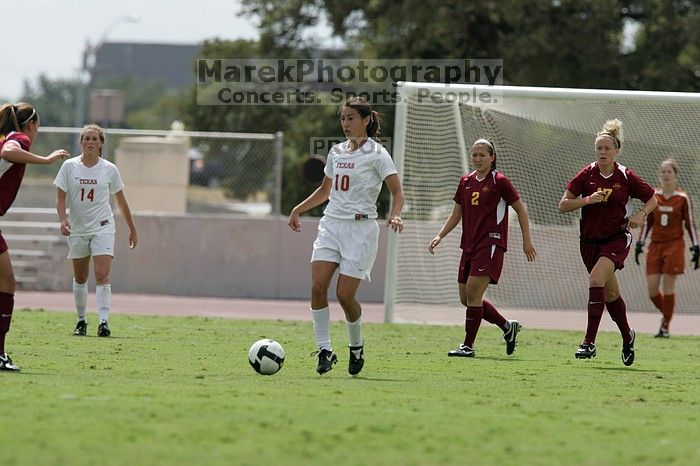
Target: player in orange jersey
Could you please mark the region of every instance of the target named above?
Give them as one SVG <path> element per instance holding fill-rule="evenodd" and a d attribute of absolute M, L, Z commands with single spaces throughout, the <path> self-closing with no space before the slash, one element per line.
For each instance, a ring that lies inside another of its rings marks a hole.
<path fill-rule="evenodd" d="M 659 208 L 649 214 L 636 244 L 635 261 L 639 264 L 639 257 L 642 253 L 647 235 L 651 230 L 651 241 L 648 252 L 646 268 L 648 290 L 650 299 L 663 315 L 662 322 L 656 337 L 669 338 L 669 325 L 673 315 L 675 304 L 675 284 L 677 276 L 684 272 L 685 265 L 683 229 L 684 224 L 693 244 L 690 248 L 693 254 L 691 259 L 695 270 L 699 268 L 700 252 L 697 233 L 695 227 L 691 202 L 688 194 L 678 187 L 678 166 L 675 160 L 669 158 L 660 164 L 660 178 L 661 186 L 655 190 Z M 663 284 L 660 290 L 662 278 Z"/>

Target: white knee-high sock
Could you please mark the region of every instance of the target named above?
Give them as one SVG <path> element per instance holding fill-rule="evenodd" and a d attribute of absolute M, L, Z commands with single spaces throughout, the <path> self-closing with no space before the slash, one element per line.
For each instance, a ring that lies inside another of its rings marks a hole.
<path fill-rule="evenodd" d="M 329 307 L 324 307 L 326 308 L 315 310 L 312 309 L 312 315 L 314 331 L 315 336 L 319 349 L 332 350 L 330 338 L 330 312 Z"/>
<path fill-rule="evenodd" d="M 73 283 L 73 292 L 76 308 L 78 320 L 85 320 L 86 314 L 87 296 L 88 292 L 87 287 L 87 282 L 81 284 L 77 283 L 74 278 Z"/>
<path fill-rule="evenodd" d="M 108 320 L 111 306 L 111 284 L 107 284 L 103 285 L 96 285 L 96 299 L 99 316 L 101 322 Z"/>
<path fill-rule="evenodd" d="M 362 346 L 363 344 L 362 332 L 361 328 L 362 324 L 362 319 L 360 316 L 356 321 L 352 322 L 346 320 L 346 325 L 348 333 L 349 339 L 349 345 L 353 347 Z"/>

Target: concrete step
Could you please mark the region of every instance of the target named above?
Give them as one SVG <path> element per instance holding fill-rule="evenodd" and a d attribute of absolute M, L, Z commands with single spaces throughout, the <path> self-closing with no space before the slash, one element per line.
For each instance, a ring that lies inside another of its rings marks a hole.
<path fill-rule="evenodd" d="M 36 260 L 12 260 L 12 265 L 15 272 L 21 269 L 26 271 L 31 270 L 37 271 L 41 266 L 41 262 Z"/>
<path fill-rule="evenodd" d="M 59 225 L 59 221 L 49 222 L 45 221 L 9 220 L 0 220 L 0 230 L 5 230 L 11 228 L 20 228 L 43 229 L 58 229 Z"/>
<path fill-rule="evenodd" d="M 2 218 L 3 220 L 20 221 L 37 221 L 54 222 L 58 225 L 58 215 L 55 208 L 44 208 L 20 207 L 12 206 Z"/>
<path fill-rule="evenodd" d="M 65 243 L 65 237 L 60 235 L 27 234 L 16 234 L 12 233 L 8 234 L 3 233 L 3 236 L 8 243 Z"/>
<path fill-rule="evenodd" d="M 37 249 L 12 249 L 10 252 L 13 259 L 16 258 L 27 258 L 48 259 L 52 257 L 44 251 Z"/>

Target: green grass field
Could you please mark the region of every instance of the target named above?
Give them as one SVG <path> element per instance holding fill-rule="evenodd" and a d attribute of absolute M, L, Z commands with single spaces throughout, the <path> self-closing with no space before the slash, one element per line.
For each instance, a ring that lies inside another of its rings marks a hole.
<path fill-rule="evenodd" d="M 347 373 L 347 335 L 344 325 L 335 321 L 331 334 L 340 359 L 334 370 L 322 377 L 315 373 L 314 341 L 310 322 L 241 320 L 113 315 L 111 339 L 96 338 L 96 315 L 90 314 L 89 337 L 72 337 L 73 313 L 16 311 L 7 347 L 22 373 L 1 373 L 3 442 L 0 465 L 352 465 L 700 465 L 700 337 L 678 337 L 662 341 L 647 335 L 637 335 L 637 360 L 631 368 L 621 365 L 619 335 L 605 332 L 598 337 L 598 357 L 586 362 L 572 358 L 582 333 L 523 329 L 515 355 L 506 357 L 500 331 L 485 323 L 480 332 L 475 359 L 446 358 L 446 352 L 458 344 L 463 336 L 461 327 L 365 324 L 366 362 L 362 375 L 353 379 Z M 256 374 L 247 362 L 248 347 L 261 336 L 279 340 L 287 350 L 286 364 L 278 374 L 267 377 Z"/>

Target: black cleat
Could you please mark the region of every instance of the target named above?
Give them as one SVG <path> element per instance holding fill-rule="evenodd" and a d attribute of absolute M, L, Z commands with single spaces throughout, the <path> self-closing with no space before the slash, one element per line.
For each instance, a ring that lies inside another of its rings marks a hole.
<path fill-rule="evenodd" d="M 84 320 L 79 320 L 76 325 L 76 327 L 74 331 L 74 335 L 77 336 L 86 336 L 87 332 L 87 322 Z"/>
<path fill-rule="evenodd" d="M 334 352 L 325 349 L 321 349 L 318 353 L 318 361 L 317 372 L 321 375 L 332 370 L 332 365 L 337 363 L 337 356 Z"/>
<path fill-rule="evenodd" d="M 631 340 L 629 344 L 623 344 L 621 357 L 624 365 L 627 366 L 631 366 L 633 363 L 635 358 L 634 345 L 636 334 L 634 330 L 630 330 L 631 334 Z"/>
<path fill-rule="evenodd" d="M 596 356 L 596 348 L 593 343 L 585 344 L 581 344 L 575 354 L 576 359 L 589 359 Z"/>
<path fill-rule="evenodd" d="M 15 365 L 6 353 L 1 355 L 0 356 L 0 371 L 5 371 L 18 372 L 21 370 L 20 367 Z"/>
<path fill-rule="evenodd" d="M 670 338 L 670 334 L 667 330 L 662 327 L 660 327 L 658 333 L 653 336 L 656 338 Z"/>
<path fill-rule="evenodd" d="M 111 334 L 107 321 L 102 321 L 99 325 L 98 327 L 97 334 L 98 337 L 109 337 Z"/>
<path fill-rule="evenodd" d="M 475 351 L 470 347 L 463 344 L 459 344 L 461 345 L 456 349 L 448 352 L 448 356 L 453 357 L 475 357 Z"/>
<path fill-rule="evenodd" d="M 352 375 L 356 375 L 360 373 L 363 367 L 365 361 L 363 357 L 363 346 L 350 346 L 350 355 L 348 368 L 348 372 Z"/>
<path fill-rule="evenodd" d="M 510 355 L 514 352 L 516 345 L 516 341 L 517 335 L 522 328 L 518 321 L 514 320 L 509 320 L 510 326 L 509 330 L 504 333 L 504 339 L 506 342 L 506 354 Z"/>

